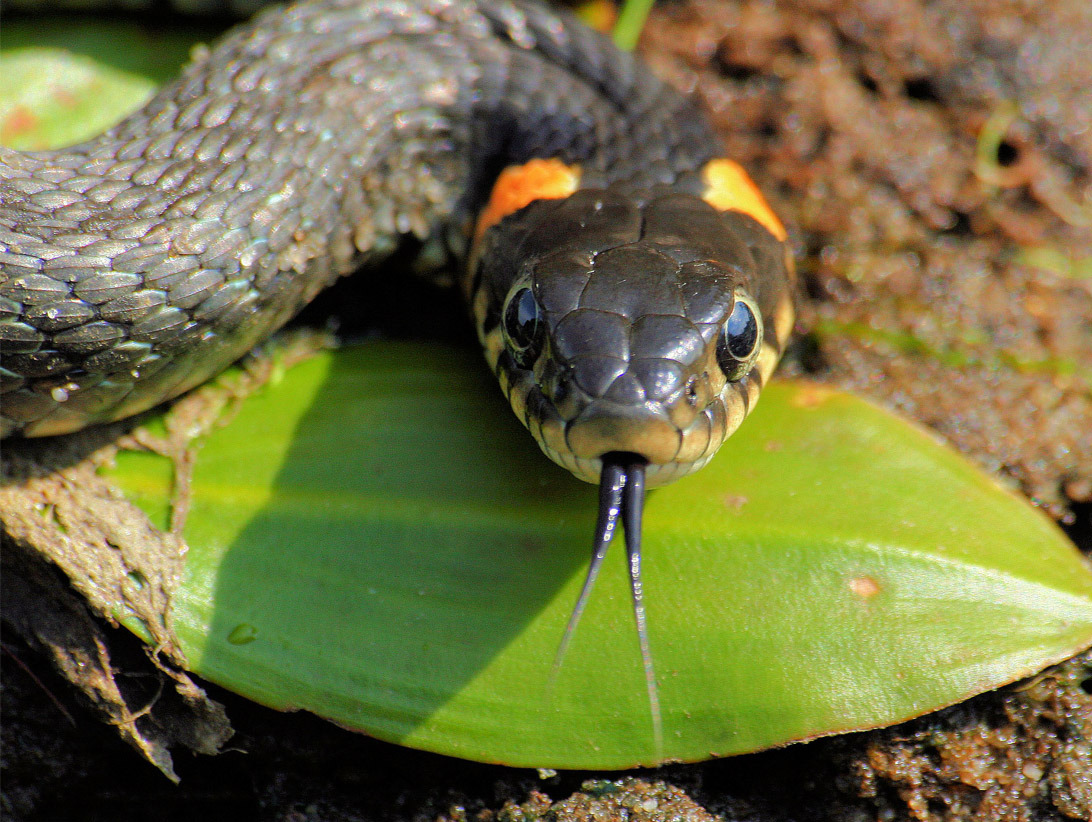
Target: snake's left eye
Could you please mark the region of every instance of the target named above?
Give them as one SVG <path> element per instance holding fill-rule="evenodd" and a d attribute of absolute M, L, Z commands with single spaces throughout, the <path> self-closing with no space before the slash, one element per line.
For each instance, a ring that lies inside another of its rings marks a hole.
<path fill-rule="evenodd" d="M 530 288 L 524 286 L 511 293 L 504 308 L 502 326 L 505 339 L 509 350 L 519 367 L 530 368 L 538 357 L 545 334 L 545 321 L 540 308 Z"/>
<path fill-rule="evenodd" d="M 735 304 L 724 326 L 717 347 L 717 356 L 718 362 L 727 379 L 732 382 L 742 379 L 753 367 L 761 347 L 762 331 L 761 321 L 753 303 L 748 296 L 738 295 Z"/>

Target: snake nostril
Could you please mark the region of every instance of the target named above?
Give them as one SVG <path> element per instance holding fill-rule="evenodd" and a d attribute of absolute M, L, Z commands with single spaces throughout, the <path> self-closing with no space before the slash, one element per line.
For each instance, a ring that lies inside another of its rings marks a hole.
<path fill-rule="evenodd" d="M 541 384 L 542 390 L 562 419 L 570 420 L 576 417 L 584 406 L 585 402 L 582 391 L 576 386 L 572 370 L 558 368 L 550 374 L 548 378 L 543 380 Z"/>
<path fill-rule="evenodd" d="M 698 394 L 697 377 L 692 377 L 687 380 L 685 391 L 687 401 L 690 406 L 696 406 L 698 402 Z"/>

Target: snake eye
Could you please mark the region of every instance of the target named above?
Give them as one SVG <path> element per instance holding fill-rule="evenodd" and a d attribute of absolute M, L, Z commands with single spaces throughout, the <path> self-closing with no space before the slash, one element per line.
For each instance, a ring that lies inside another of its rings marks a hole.
<path fill-rule="evenodd" d="M 734 382 L 743 378 L 753 367 L 760 349 L 762 333 L 761 322 L 751 300 L 747 297 L 738 295 L 732 311 L 724 326 L 717 345 L 717 359 L 720 366 L 729 382 Z"/>
<path fill-rule="evenodd" d="M 524 287 L 516 290 L 510 295 L 504 309 L 502 326 L 505 339 L 510 352 L 519 367 L 530 368 L 538 356 L 545 333 L 545 324 L 542 312 L 530 288 Z"/>

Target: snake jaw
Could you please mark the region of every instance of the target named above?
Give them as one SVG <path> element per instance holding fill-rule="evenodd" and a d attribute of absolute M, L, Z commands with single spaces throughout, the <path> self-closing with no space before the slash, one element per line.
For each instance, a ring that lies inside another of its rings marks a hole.
<path fill-rule="evenodd" d="M 554 665 L 554 676 L 558 670 L 584 611 L 619 522 L 624 530 L 633 609 L 646 683 L 657 760 L 662 750 L 662 718 L 651 648 L 648 635 L 641 568 L 641 539 L 647 460 L 638 454 L 627 452 L 609 452 L 601 457 L 602 467 L 599 488 L 598 513 L 594 536 L 592 558 L 580 593 L 571 613 L 556 654 Z"/>

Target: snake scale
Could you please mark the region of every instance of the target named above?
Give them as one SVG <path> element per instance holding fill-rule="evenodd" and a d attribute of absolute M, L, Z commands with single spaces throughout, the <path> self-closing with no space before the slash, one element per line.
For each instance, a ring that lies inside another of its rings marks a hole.
<path fill-rule="evenodd" d="M 601 489 L 593 562 L 558 655 L 573 632 L 618 521 L 624 524 L 636 618 L 654 718 L 659 711 L 640 582 L 640 522 L 645 486 L 664 484 L 703 466 L 743 420 L 777 362 L 792 326 L 792 269 L 783 229 L 740 168 L 723 157 L 707 120 L 695 105 L 565 13 L 522 0 L 308 0 L 261 13 L 201 54 L 147 105 L 102 135 L 72 148 L 28 154 L 0 148 L 0 417 L 3 435 L 46 436 L 133 415 L 202 383 L 258 344 L 339 276 L 379 262 L 408 240 L 426 242 L 462 261 L 464 290 L 487 358 L 515 412 L 550 458 Z"/>

